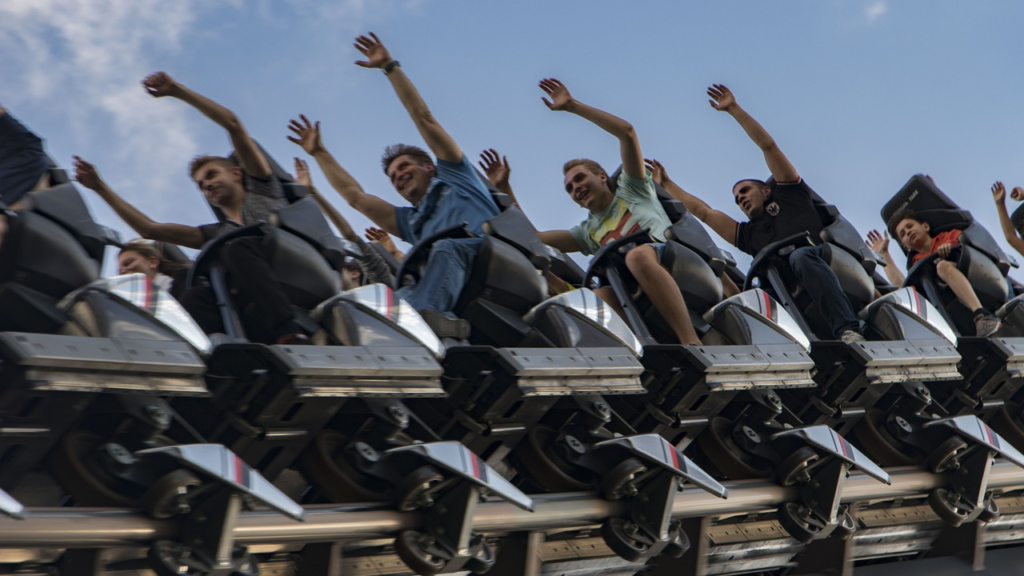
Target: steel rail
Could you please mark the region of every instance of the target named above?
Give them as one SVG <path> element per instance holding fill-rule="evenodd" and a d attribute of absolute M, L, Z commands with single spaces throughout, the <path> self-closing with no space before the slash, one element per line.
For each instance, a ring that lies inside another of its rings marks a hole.
<path fill-rule="evenodd" d="M 25 519 L 0 518 L 0 547 L 95 548 L 139 545 L 156 539 L 174 538 L 179 531 L 175 521 L 150 519 L 134 510 L 83 508 L 30 508 Z M 307 521 L 298 522 L 266 509 L 242 513 L 234 531 L 237 541 L 244 544 L 270 544 L 368 540 L 393 535 L 402 530 L 417 528 L 422 521 L 416 513 L 403 513 L 378 505 L 316 505 L 307 507 Z M 548 530 L 590 526 L 621 512 L 623 504 L 595 498 L 591 492 L 535 495 L 536 511 L 531 514 L 503 501 L 481 502 L 474 515 L 474 530 L 490 533 Z M 726 482 L 730 497 L 723 500 L 695 488 L 690 488 L 676 497 L 673 512 L 674 517 L 704 517 L 771 510 L 792 497 L 795 491 L 764 480 Z M 861 502 L 921 496 L 945 483 L 945 477 L 910 467 L 889 469 L 893 484 L 886 485 L 856 471 L 847 479 L 841 499 L 845 502 Z M 1024 488 L 1024 470 L 1008 462 L 996 462 L 990 474 L 989 487 L 995 489 Z"/>

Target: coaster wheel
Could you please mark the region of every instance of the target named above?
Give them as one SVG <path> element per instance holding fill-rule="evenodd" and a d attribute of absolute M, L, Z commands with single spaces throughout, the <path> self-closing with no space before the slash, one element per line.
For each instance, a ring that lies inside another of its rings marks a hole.
<path fill-rule="evenodd" d="M 465 569 L 474 574 L 483 574 L 489 571 L 494 565 L 496 561 L 496 555 L 487 540 L 481 537 L 479 547 L 477 554 L 469 559 L 464 566 Z"/>
<path fill-rule="evenodd" d="M 885 427 L 886 413 L 879 409 L 873 408 L 868 411 L 852 431 L 861 449 L 873 460 L 883 467 L 913 465 L 920 463 L 920 459 L 913 456 L 919 453 L 917 449 L 898 440 L 889 433 Z"/>
<path fill-rule="evenodd" d="M 528 431 L 524 439 L 518 443 L 514 453 L 517 468 L 543 489 L 553 492 L 588 491 L 597 487 L 597 481 L 592 473 L 568 462 L 557 454 L 554 445 L 559 434 L 555 429 L 545 425 L 537 425 Z"/>
<path fill-rule="evenodd" d="M 842 514 L 840 516 L 838 525 L 832 533 L 832 535 L 843 541 L 851 539 L 855 534 L 858 528 L 857 522 L 847 506 L 843 506 Z"/>
<path fill-rule="evenodd" d="M 777 518 L 781 526 L 795 539 L 802 543 L 809 543 L 819 536 L 824 527 L 822 523 L 811 515 L 809 510 L 802 505 L 794 502 L 787 502 L 778 509 Z"/>
<path fill-rule="evenodd" d="M 639 529 L 634 523 L 623 518 L 615 517 L 606 520 L 601 529 L 602 537 L 611 550 L 621 557 L 629 562 L 639 562 L 648 552 L 649 546 L 637 538 Z"/>
<path fill-rule="evenodd" d="M 177 469 L 158 479 L 149 489 L 143 498 L 143 506 L 147 514 L 154 519 L 166 519 L 188 511 L 188 505 L 184 499 L 187 494 L 202 485 L 201 480 L 193 473 L 184 469 Z"/>
<path fill-rule="evenodd" d="M 944 441 L 935 449 L 929 454 L 925 461 L 925 467 L 930 471 L 937 474 L 942 473 L 950 469 L 958 457 L 962 455 L 968 448 L 967 442 L 959 436 L 953 436 Z"/>
<path fill-rule="evenodd" d="M 814 463 L 820 459 L 820 455 L 808 446 L 802 446 L 784 459 L 776 468 L 776 477 L 780 484 L 784 486 L 791 486 L 800 482 L 806 482 L 809 478 L 807 471 Z"/>
<path fill-rule="evenodd" d="M 82 429 L 76 429 L 65 433 L 51 453 L 49 464 L 51 470 L 60 484 L 75 500 L 79 505 L 110 507 L 138 507 L 141 500 L 125 494 L 115 484 L 115 480 L 102 473 L 97 453 L 106 440 L 101 434 Z"/>
<path fill-rule="evenodd" d="M 427 536 L 417 531 L 407 530 L 401 532 L 395 542 L 395 549 L 398 556 L 413 572 L 422 576 L 432 576 L 444 570 L 447 561 L 428 550 Z"/>
<path fill-rule="evenodd" d="M 608 500 L 617 500 L 636 493 L 634 480 L 647 471 L 647 467 L 638 458 L 628 458 L 611 469 L 601 481 L 601 491 L 604 498 Z"/>
<path fill-rule="evenodd" d="M 396 506 L 401 511 L 406 512 L 430 506 L 433 502 L 427 494 L 429 490 L 444 480 L 444 476 L 434 466 L 424 466 L 414 470 L 411 474 L 402 480 L 396 488 Z"/>
<path fill-rule="evenodd" d="M 302 453 L 299 459 L 300 468 L 307 477 L 330 498 L 336 502 L 360 502 L 390 500 L 393 496 L 392 486 L 359 470 L 349 461 L 346 449 L 351 440 L 345 435 L 335 430 L 322 430 Z"/>
<path fill-rule="evenodd" d="M 970 511 L 960 505 L 960 499 L 955 493 L 945 488 L 935 488 L 928 496 L 927 501 L 930 506 L 942 520 L 955 527 L 960 526 L 967 518 Z"/>
<path fill-rule="evenodd" d="M 758 465 L 757 457 L 748 454 L 739 447 L 731 436 L 732 421 L 723 417 L 714 417 L 705 431 L 697 437 L 697 444 L 711 464 L 722 474 L 729 478 L 734 480 L 766 477 L 770 471 Z"/>
<path fill-rule="evenodd" d="M 989 494 L 985 501 L 985 508 L 978 517 L 978 520 L 987 523 L 991 522 L 1000 516 L 1001 512 L 999 507 L 993 496 Z"/>

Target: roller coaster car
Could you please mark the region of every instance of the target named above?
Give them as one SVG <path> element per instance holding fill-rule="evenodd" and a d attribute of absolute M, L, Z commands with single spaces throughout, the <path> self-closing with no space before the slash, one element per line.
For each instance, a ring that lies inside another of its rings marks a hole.
<path fill-rule="evenodd" d="M 304 454 L 303 469 L 307 476 L 341 502 L 360 498 L 354 486 L 359 479 L 340 474 L 332 449 L 352 450 L 359 439 L 351 435 L 341 439 L 327 424 L 334 418 L 343 423 L 367 411 L 368 403 L 373 413 L 388 414 L 387 407 L 402 411 L 400 398 L 445 395 L 439 381 L 443 348 L 421 317 L 386 286 L 370 285 L 340 293 L 339 270 L 347 257 L 359 256 L 358 247 L 334 236 L 312 198 L 303 198 L 304 189 L 280 175 L 290 196 L 299 199 L 277 213 L 270 224 L 240 228 L 209 243 L 201 252 L 189 278 L 192 286 L 207 278 L 217 298 L 228 334 L 219 340 L 210 355 L 208 381 L 214 401 L 180 400 L 174 405 L 193 429 L 182 432 L 225 444 L 272 480 Z M 269 345 L 245 341 L 244 318 L 260 310 L 236 310 L 219 257 L 224 244 L 243 237 L 258 237 L 269 255 L 280 285 L 293 305 L 293 320 L 312 335 L 313 346 Z"/>
<path fill-rule="evenodd" d="M 134 478 L 141 470 L 116 463 L 116 455 L 169 443 L 164 434 L 171 422 L 171 413 L 161 396 L 208 396 L 203 380 L 206 369 L 201 357 L 209 342 L 175 300 L 140 274 L 98 280 L 105 247 L 115 242 L 112 232 L 94 223 L 76 187 L 64 178 L 62 183 L 29 196 L 27 209 L 9 216 L 9 228 L 0 257 L 0 368 L 3 422 L 17 434 L 4 434 L 0 446 L 6 464 L 0 472 L 0 486 L 12 488 L 46 458 L 55 477 L 80 505 L 138 506 L 147 495 L 149 485 Z"/>
<path fill-rule="evenodd" d="M 902 208 L 909 208 L 929 224 L 933 234 L 949 230 L 960 230 L 960 249 L 954 252 L 951 259 L 969 281 L 984 308 L 995 311 L 1003 325 L 991 338 L 975 338 L 972 314 L 938 278 L 935 272 L 936 255 L 929 255 L 908 269 L 906 285 L 915 287 L 929 299 L 958 334 L 958 349 L 964 360 L 959 365 L 965 384 L 940 397 L 936 390 L 937 400 L 952 414 L 974 414 L 989 422 L 1019 449 L 1024 447 L 1020 410 L 1024 370 L 1024 290 L 1006 276 L 1010 268 L 1017 266 L 1016 262 L 1000 248 L 989 232 L 967 211 L 961 209 L 926 176 L 916 175 L 882 208 L 881 214 L 886 221 Z M 1017 222 L 1024 220 L 1024 212 L 1019 210 L 1014 213 Z"/>

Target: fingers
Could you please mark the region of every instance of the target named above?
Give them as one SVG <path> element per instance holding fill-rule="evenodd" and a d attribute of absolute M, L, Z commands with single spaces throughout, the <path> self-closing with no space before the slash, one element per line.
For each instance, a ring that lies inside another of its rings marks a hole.
<path fill-rule="evenodd" d="M 541 99 L 542 101 L 549 109 L 554 110 L 554 104 L 546 98 L 542 97 Z"/>
<path fill-rule="evenodd" d="M 502 156 L 502 162 L 505 168 L 505 169 L 510 171 L 510 165 L 507 160 L 507 156 Z"/>

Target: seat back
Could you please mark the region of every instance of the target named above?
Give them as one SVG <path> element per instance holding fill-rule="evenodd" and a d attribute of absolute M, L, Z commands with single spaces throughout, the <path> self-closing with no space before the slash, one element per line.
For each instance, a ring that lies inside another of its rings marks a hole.
<path fill-rule="evenodd" d="M 286 229 L 268 227 L 264 238 L 270 257 L 271 265 L 283 290 L 293 304 L 307 310 L 312 309 L 341 290 L 340 277 L 316 247 L 306 239 L 298 236 Z"/>
<path fill-rule="evenodd" d="M 527 257 L 518 249 L 492 236 L 484 236 L 480 250 L 475 259 L 472 270 L 455 307 L 455 312 L 461 316 L 468 305 L 475 300 L 481 299 L 501 306 L 522 315 L 543 301 L 547 296 L 547 283 Z"/>

